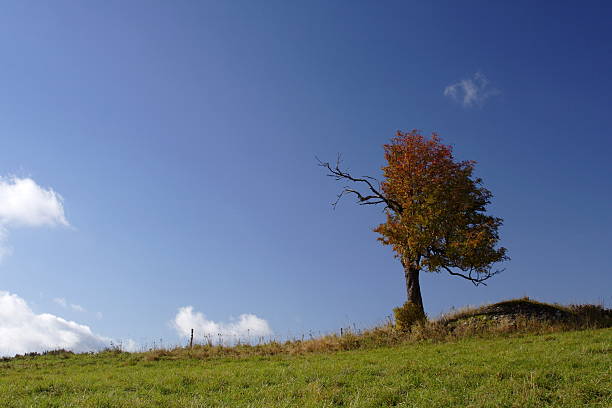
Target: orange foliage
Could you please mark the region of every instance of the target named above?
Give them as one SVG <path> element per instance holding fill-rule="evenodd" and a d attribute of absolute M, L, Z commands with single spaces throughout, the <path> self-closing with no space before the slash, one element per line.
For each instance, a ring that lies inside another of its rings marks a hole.
<path fill-rule="evenodd" d="M 441 143 L 441 139 L 435 133 L 426 138 L 416 130 L 407 133 L 398 132 L 391 142 L 384 146 L 387 165 L 383 167 L 385 180 L 381 184 L 382 193 L 389 200 L 400 205 L 394 209 L 387 208 L 387 221 L 373 230 L 381 235 L 379 239 L 383 244 L 390 245 L 404 264 L 418 270 L 437 272 L 444 269 L 450 272 L 455 268 L 470 274 L 464 276 L 477 283 L 493 275 L 490 264 L 507 259 L 505 248 L 495 248 L 499 238 L 497 229 L 502 225 L 502 219 L 484 214 L 492 196 L 491 192 L 482 186 L 482 180 L 473 176 L 475 161 L 455 161 L 450 146 Z"/>

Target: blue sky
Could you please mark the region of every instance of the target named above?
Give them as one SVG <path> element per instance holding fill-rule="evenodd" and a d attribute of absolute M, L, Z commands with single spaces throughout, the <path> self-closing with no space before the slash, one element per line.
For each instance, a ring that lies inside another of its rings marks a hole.
<path fill-rule="evenodd" d="M 382 321 L 406 296 L 401 266 L 370 230 L 385 218 L 379 209 L 358 207 L 346 199 L 334 212 L 330 205 L 340 188 L 316 166 L 315 155 L 331 161 L 341 151 L 348 167 L 357 174 L 378 175 L 384 159 L 382 147 L 398 129 L 434 131 L 454 147 L 457 158 L 477 160 L 477 172 L 495 196 L 490 212 L 506 220 L 500 236 L 511 257 L 504 272 L 484 288 L 441 274 L 421 277 L 425 309 L 434 316 L 452 307 L 522 296 L 563 303 L 612 301 L 609 257 L 612 240 L 611 175 L 612 9 L 608 2 L 551 2 L 534 8 L 532 2 L 436 2 L 240 2 L 59 2 L 45 3 L 7 2 L 0 16 L 0 173 L 10 185 L 12 176 L 35 181 L 42 191 L 59 193 L 67 225 L 6 226 L 4 245 L 12 249 L 0 264 L 0 291 L 12 293 L 27 303 L 34 315 L 49 313 L 90 327 L 93 332 L 115 339 L 180 341 L 171 323 L 186 305 L 224 327 L 240 323 L 240 314 L 257 315 L 278 335 L 334 330 L 352 323 L 364 327 Z"/>

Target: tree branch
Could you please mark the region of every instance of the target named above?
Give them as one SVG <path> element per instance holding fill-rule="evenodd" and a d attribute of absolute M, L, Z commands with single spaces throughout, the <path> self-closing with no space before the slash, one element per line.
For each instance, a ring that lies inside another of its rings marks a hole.
<path fill-rule="evenodd" d="M 341 157 L 339 154 L 335 166 L 333 167 L 327 162 L 322 162 L 317 156 L 318 165 L 327 169 L 329 173 L 326 175 L 332 177 L 336 180 L 348 180 L 353 182 L 366 184 L 371 193 L 370 195 L 365 195 L 354 189 L 345 187 L 337 197 L 337 200 L 331 205 L 335 208 L 340 199 L 347 194 L 354 194 L 357 198 L 360 205 L 373 205 L 383 203 L 389 208 L 399 214 L 401 214 L 403 210 L 402 206 L 397 202 L 386 197 L 376 189 L 370 180 L 377 180 L 373 177 L 365 176 L 358 178 L 353 176 L 349 173 L 340 169 Z"/>
<path fill-rule="evenodd" d="M 483 282 L 498 274 L 502 272 L 502 270 L 497 270 L 492 272 L 488 270 L 482 277 L 479 273 L 477 277 L 472 276 L 473 269 L 470 269 L 468 276 L 461 273 L 452 271 L 448 266 L 442 266 L 450 275 L 457 276 L 461 277 L 472 282 L 476 286 L 482 285 L 487 286 L 486 282 Z"/>

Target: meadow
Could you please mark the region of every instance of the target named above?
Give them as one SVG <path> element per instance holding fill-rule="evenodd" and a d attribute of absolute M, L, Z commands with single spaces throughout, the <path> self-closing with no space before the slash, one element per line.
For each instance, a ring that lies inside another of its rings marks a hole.
<path fill-rule="evenodd" d="M 129 353 L 113 350 L 90 354 L 57 353 L 0 360 L 0 407 L 378 407 L 612 407 L 612 381 L 611 374 L 612 328 L 595 329 L 532 334 L 516 333 L 467 337 L 444 341 L 427 340 L 333 352 L 281 353 L 270 355 L 203 356 L 165 352 Z"/>

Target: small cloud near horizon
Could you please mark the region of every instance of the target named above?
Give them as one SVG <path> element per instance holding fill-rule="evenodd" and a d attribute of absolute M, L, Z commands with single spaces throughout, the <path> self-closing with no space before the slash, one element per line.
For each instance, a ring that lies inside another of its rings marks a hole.
<path fill-rule="evenodd" d="M 191 333 L 191 329 L 194 329 L 194 336 L 199 342 L 206 338 L 213 341 L 220 339 L 225 342 L 247 341 L 261 337 L 273 335 L 273 333 L 267 321 L 253 314 L 241 314 L 237 320 L 226 322 L 217 322 L 207 319 L 205 315 L 200 312 L 194 312 L 192 305 L 178 308 L 178 311 L 171 325 L 180 337 L 189 337 Z"/>
<path fill-rule="evenodd" d="M 486 100 L 493 96 L 498 95 L 502 92 L 491 86 L 487 77 L 482 72 L 476 72 L 472 78 L 465 79 L 447 86 L 444 90 L 444 95 L 454 100 L 459 103 L 464 107 L 483 106 Z"/>
<path fill-rule="evenodd" d="M 42 352 L 57 349 L 64 349 L 76 352 L 83 352 L 98 351 L 108 347 L 113 343 L 122 345 L 123 349 L 127 351 L 135 351 L 138 346 L 133 340 L 118 342 L 110 338 L 93 333 L 89 326 L 84 325 L 47 313 L 35 314 L 25 300 L 17 295 L 0 290 L 0 356 L 12 356 L 32 352 Z M 63 298 L 55 298 L 60 302 L 55 302 L 59 304 Z"/>

